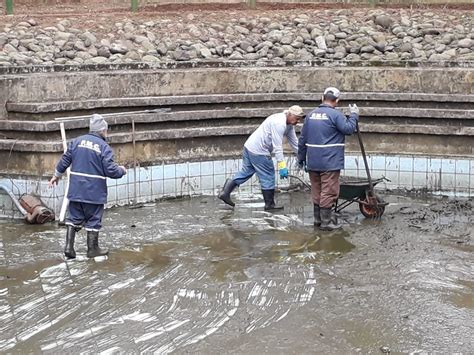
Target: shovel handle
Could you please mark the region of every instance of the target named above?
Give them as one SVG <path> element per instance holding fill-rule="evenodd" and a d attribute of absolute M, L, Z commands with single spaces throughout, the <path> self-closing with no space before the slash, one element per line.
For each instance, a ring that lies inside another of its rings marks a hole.
<path fill-rule="evenodd" d="M 368 165 L 366 154 L 361 135 L 358 120 L 356 123 L 357 135 L 362 155 L 367 176 L 369 185 L 369 192 L 372 197 L 374 193 L 374 189 L 369 168 Z"/>

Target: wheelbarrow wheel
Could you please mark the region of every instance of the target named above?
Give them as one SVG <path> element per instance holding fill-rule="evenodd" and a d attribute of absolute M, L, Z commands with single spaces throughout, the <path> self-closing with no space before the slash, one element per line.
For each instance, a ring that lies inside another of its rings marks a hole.
<path fill-rule="evenodd" d="M 359 208 L 361 213 L 367 218 L 379 218 L 384 214 L 385 208 L 384 201 L 380 198 L 378 196 L 374 197 L 369 197 L 367 196 L 363 201 L 362 199 L 360 203 L 359 201 Z M 376 199 L 376 201 L 373 200 Z"/>

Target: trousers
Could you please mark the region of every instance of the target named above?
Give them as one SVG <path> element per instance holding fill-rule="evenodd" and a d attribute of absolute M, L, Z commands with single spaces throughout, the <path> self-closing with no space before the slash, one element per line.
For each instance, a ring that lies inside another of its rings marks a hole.
<path fill-rule="evenodd" d="M 99 231 L 102 226 L 102 219 L 104 211 L 104 204 L 93 204 L 80 202 L 70 201 L 69 206 L 69 214 L 66 220 L 66 225 L 71 225 L 77 228 L 85 227 L 86 231 Z"/>
<path fill-rule="evenodd" d="M 262 190 L 271 190 L 275 189 L 275 170 L 274 166 L 273 161 L 270 155 L 257 155 L 250 152 L 244 147 L 243 154 L 243 162 L 242 169 L 234 175 L 233 179 L 235 183 L 239 186 L 251 178 L 255 174 L 257 174 Z"/>
<path fill-rule="evenodd" d="M 332 208 L 333 204 L 337 201 L 339 194 L 340 184 L 339 180 L 340 174 L 340 169 L 335 171 L 319 172 L 314 171 L 310 171 L 309 173 L 311 185 L 311 191 L 313 203 L 318 205 L 322 208 Z"/>

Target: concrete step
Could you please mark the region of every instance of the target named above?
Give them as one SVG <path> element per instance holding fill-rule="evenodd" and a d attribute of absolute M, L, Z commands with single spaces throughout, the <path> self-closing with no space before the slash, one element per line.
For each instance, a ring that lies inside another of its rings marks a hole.
<path fill-rule="evenodd" d="M 131 125 L 132 119 L 139 128 L 141 124 L 156 124 L 168 122 L 180 122 L 185 123 L 185 127 L 192 126 L 194 121 L 219 120 L 225 120 L 225 122 L 242 119 L 251 119 L 262 120 L 273 113 L 283 111 L 286 107 L 276 107 L 272 108 L 265 108 L 217 110 L 200 110 L 178 111 L 148 110 L 103 114 L 110 126 Z M 373 121 L 390 119 L 395 124 L 399 120 L 422 119 L 430 119 L 440 126 L 448 125 L 450 120 L 467 120 L 469 124 L 474 125 L 474 110 L 444 109 L 422 109 L 383 107 L 363 107 L 361 111 L 361 122 L 369 118 Z M 67 130 L 88 129 L 90 115 L 66 117 L 62 120 L 34 121 L 16 120 L 0 120 L 0 131 L 7 136 L 9 131 L 34 132 L 55 132 L 60 130 L 60 122 L 64 122 Z M 304 110 L 308 112 L 314 108 L 305 106 Z M 347 113 L 347 107 L 343 111 Z"/>
<path fill-rule="evenodd" d="M 319 102 L 321 93 L 309 92 L 301 92 L 299 93 L 256 93 L 234 94 L 194 95 L 172 96 L 136 97 L 106 98 L 90 100 L 44 102 L 7 102 L 6 107 L 8 112 L 15 113 L 43 114 L 52 113 L 113 108 L 149 107 L 154 106 L 164 106 L 210 104 L 235 103 L 258 103 L 278 101 L 299 101 L 306 102 L 310 101 Z M 374 101 L 391 102 L 398 105 L 403 102 L 438 103 L 453 103 L 474 104 L 474 95 L 447 94 L 394 93 L 386 92 L 345 92 L 340 99 L 344 101 Z"/>
<path fill-rule="evenodd" d="M 202 137 L 233 136 L 249 136 L 258 126 L 258 124 L 248 124 L 244 125 L 221 126 L 215 127 L 187 127 L 183 129 L 142 130 L 135 133 L 135 142 L 184 139 L 190 139 Z M 386 134 L 429 135 L 454 136 L 461 136 L 474 137 L 474 127 L 431 126 L 421 125 L 412 125 L 408 126 L 398 125 L 376 124 L 362 124 L 360 126 L 361 132 Z M 24 152 L 63 152 L 63 147 L 60 138 L 52 140 L 44 141 L 40 141 L 32 139 L 0 139 L 0 150 Z M 110 144 L 123 144 L 132 142 L 133 138 L 131 132 L 110 133 L 108 140 Z M 301 127 L 297 127 L 298 132 Z"/>

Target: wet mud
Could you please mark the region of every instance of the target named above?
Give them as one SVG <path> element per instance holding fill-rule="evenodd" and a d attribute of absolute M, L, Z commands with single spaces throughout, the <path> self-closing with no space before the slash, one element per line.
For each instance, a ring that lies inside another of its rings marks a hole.
<path fill-rule="evenodd" d="M 307 192 L 292 192 L 278 195 L 278 200 L 286 206 L 284 212 L 271 214 L 263 211 L 263 202 L 258 196 L 240 195 L 235 210 L 230 210 L 212 197 L 159 202 L 136 209 L 118 208 L 106 212 L 101 242 L 111 249 L 110 257 L 88 260 L 85 256 L 85 233 L 80 232 L 76 242 L 77 260 L 65 262 L 61 257 L 65 230 L 55 225 L 31 226 L 4 221 L 0 223 L 0 352 L 19 353 L 105 352 L 210 353 L 406 353 L 410 352 L 469 353 L 473 351 L 474 335 L 473 223 L 472 200 L 432 199 L 417 199 L 401 196 L 383 196 L 389 203 L 381 220 L 366 220 L 355 205 L 343 211 L 344 231 L 322 232 L 313 228 L 312 208 Z"/>

